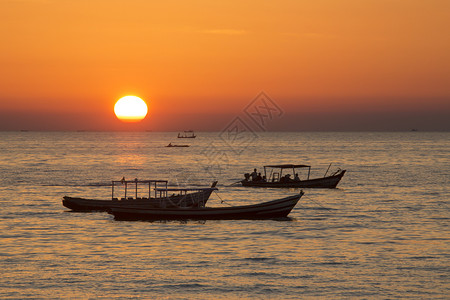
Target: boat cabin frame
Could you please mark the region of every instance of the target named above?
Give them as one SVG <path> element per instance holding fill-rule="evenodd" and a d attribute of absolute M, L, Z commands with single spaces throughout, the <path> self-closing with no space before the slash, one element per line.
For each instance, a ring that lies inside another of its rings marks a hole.
<path fill-rule="evenodd" d="M 148 185 L 148 196 L 147 200 L 151 198 L 151 191 L 153 186 L 154 193 L 155 199 L 159 193 L 163 197 L 167 197 L 167 192 L 163 196 L 163 190 L 167 191 L 168 181 L 166 180 L 138 180 L 137 178 L 133 180 L 128 180 L 112 181 L 112 190 L 111 194 L 112 200 L 118 200 L 118 198 L 115 198 L 114 195 L 115 186 L 121 185 L 125 185 L 124 191 L 124 195 L 123 200 L 127 199 L 131 200 L 133 198 L 127 198 L 128 184 L 134 186 L 135 190 L 135 199 L 147 199 L 145 198 L 138 198 L 138 184 L 143 184 Z"/>
<path fill-rule="evenodd" d="M 282 165 L 268 165 L 263 167 L 264 169 L 264 175 L 266 179 L 267 182 L 280 182 L 281 179 L 283 174 L 283 170 L 290 169 L 292 169 L 293 175 L 294 177 L 296 173 L 296 169 L 308 169 L 308 173 L 306 181 L 310 179 L 311 167 L 312 166 L 306 165 L 301 165 L 303 164 L 298 165 L 290 164 L 284 164 Z M 267 176 L 267 170 L 270 169 L 270 174 L 271 175 Z M 274 170 L 276 170 L 279 169 L 279 172 L 274 172 Z"/>

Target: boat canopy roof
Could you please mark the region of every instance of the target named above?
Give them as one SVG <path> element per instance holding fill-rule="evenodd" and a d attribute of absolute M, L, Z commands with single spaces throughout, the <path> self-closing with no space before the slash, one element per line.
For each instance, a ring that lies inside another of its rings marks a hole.
<path fill-rule="evenodd" d="M 168 183 L 168 181 L 166 180 L 140 180 L 134 179 L 136 180 L 117 180 L 111 181 L 115 184 L 116 183 L 120 183 L 125 184 L 125 183 L 129 184 L 130 183 L 134 184 L 137 183 L 145 183 L 149 184 L 154 183 Z"/>
<path fill-rule="evenodd" d="M 218 188 L 213 187 L 210 187 L 206 188 L 166 188 L 157 188 L 154 190 L 159 191 L 197 191 L 214 190 L 218 190 Z"/>
<path fill-rule="evenodd" d="M 279 168 L 284 169 L 301 168 L 310 168 L 310 166 L 309 165 L 305 165 L 299 164 L 300 165 L 288 164 L 284 164 L 280 165 L 268 165 L 263 167 L 266 168 Z"/>

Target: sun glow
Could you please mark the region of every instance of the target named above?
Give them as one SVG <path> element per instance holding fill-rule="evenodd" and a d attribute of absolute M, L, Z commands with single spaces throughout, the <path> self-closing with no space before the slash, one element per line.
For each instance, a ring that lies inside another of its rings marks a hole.
<path fill-rule="evenodd" d="M 114 107 L 114 111 L 118 119 L 125 122 L 138 122 L 142 120 L 146 117 L 148 110 L 146 103 L 140 98 L 135 96 L 125 96 L 117 101 Z"/>

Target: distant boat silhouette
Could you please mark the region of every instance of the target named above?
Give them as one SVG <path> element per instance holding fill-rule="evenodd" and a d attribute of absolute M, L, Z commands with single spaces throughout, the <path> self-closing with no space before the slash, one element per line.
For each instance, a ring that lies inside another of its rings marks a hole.
<path fill-rule="evenodd" d="M 179 132 L 177 137 L 180 138 L 196 138 L 196 136 L 194 132 L 195 131 L 190 130 L 188 131 L 184 131 L 184 133 L 182 134 L 180 133 Z"/>
<path fill-rule="evenodd" d="M 167 146 L 164 147 L 188 147 L 191 145 L 178 145 L 169 143 Z"/>

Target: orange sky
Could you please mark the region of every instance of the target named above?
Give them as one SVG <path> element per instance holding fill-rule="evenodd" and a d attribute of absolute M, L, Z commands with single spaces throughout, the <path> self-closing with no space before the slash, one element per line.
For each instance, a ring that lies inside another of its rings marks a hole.
<path fill-rule="evenodd" d="M 0 116 L 10 116 L 0 122 L 0 130 L 25 129 L 120 129 L 122 124 L 114 118 L 113 105 L 123 95 L 137 95 L 149 103 L 149 114 L 143 126 L 154 130 L 173 130 L 191 128 L 188 121 L 196 114 L 195 130 L 219 130 L 229 118 L 241 114 L 243 110 L 261 91 L 265 91 L 288 114 L 314 114 L 325 119 L 332 115 L 384 114 L 427 113 L 439 112 L 440 119 L 450 117 L 450 0 L 352 0 L 210 1 L 86 0 L 1 0 L 0 5 Z M 73 116 L 70 127 L 58 126 L 61 116 Z M 53 117 L 54 121 L 45 128 L 37 125 Z M 27 122 L 19 122 L 26 114 Z"/>

